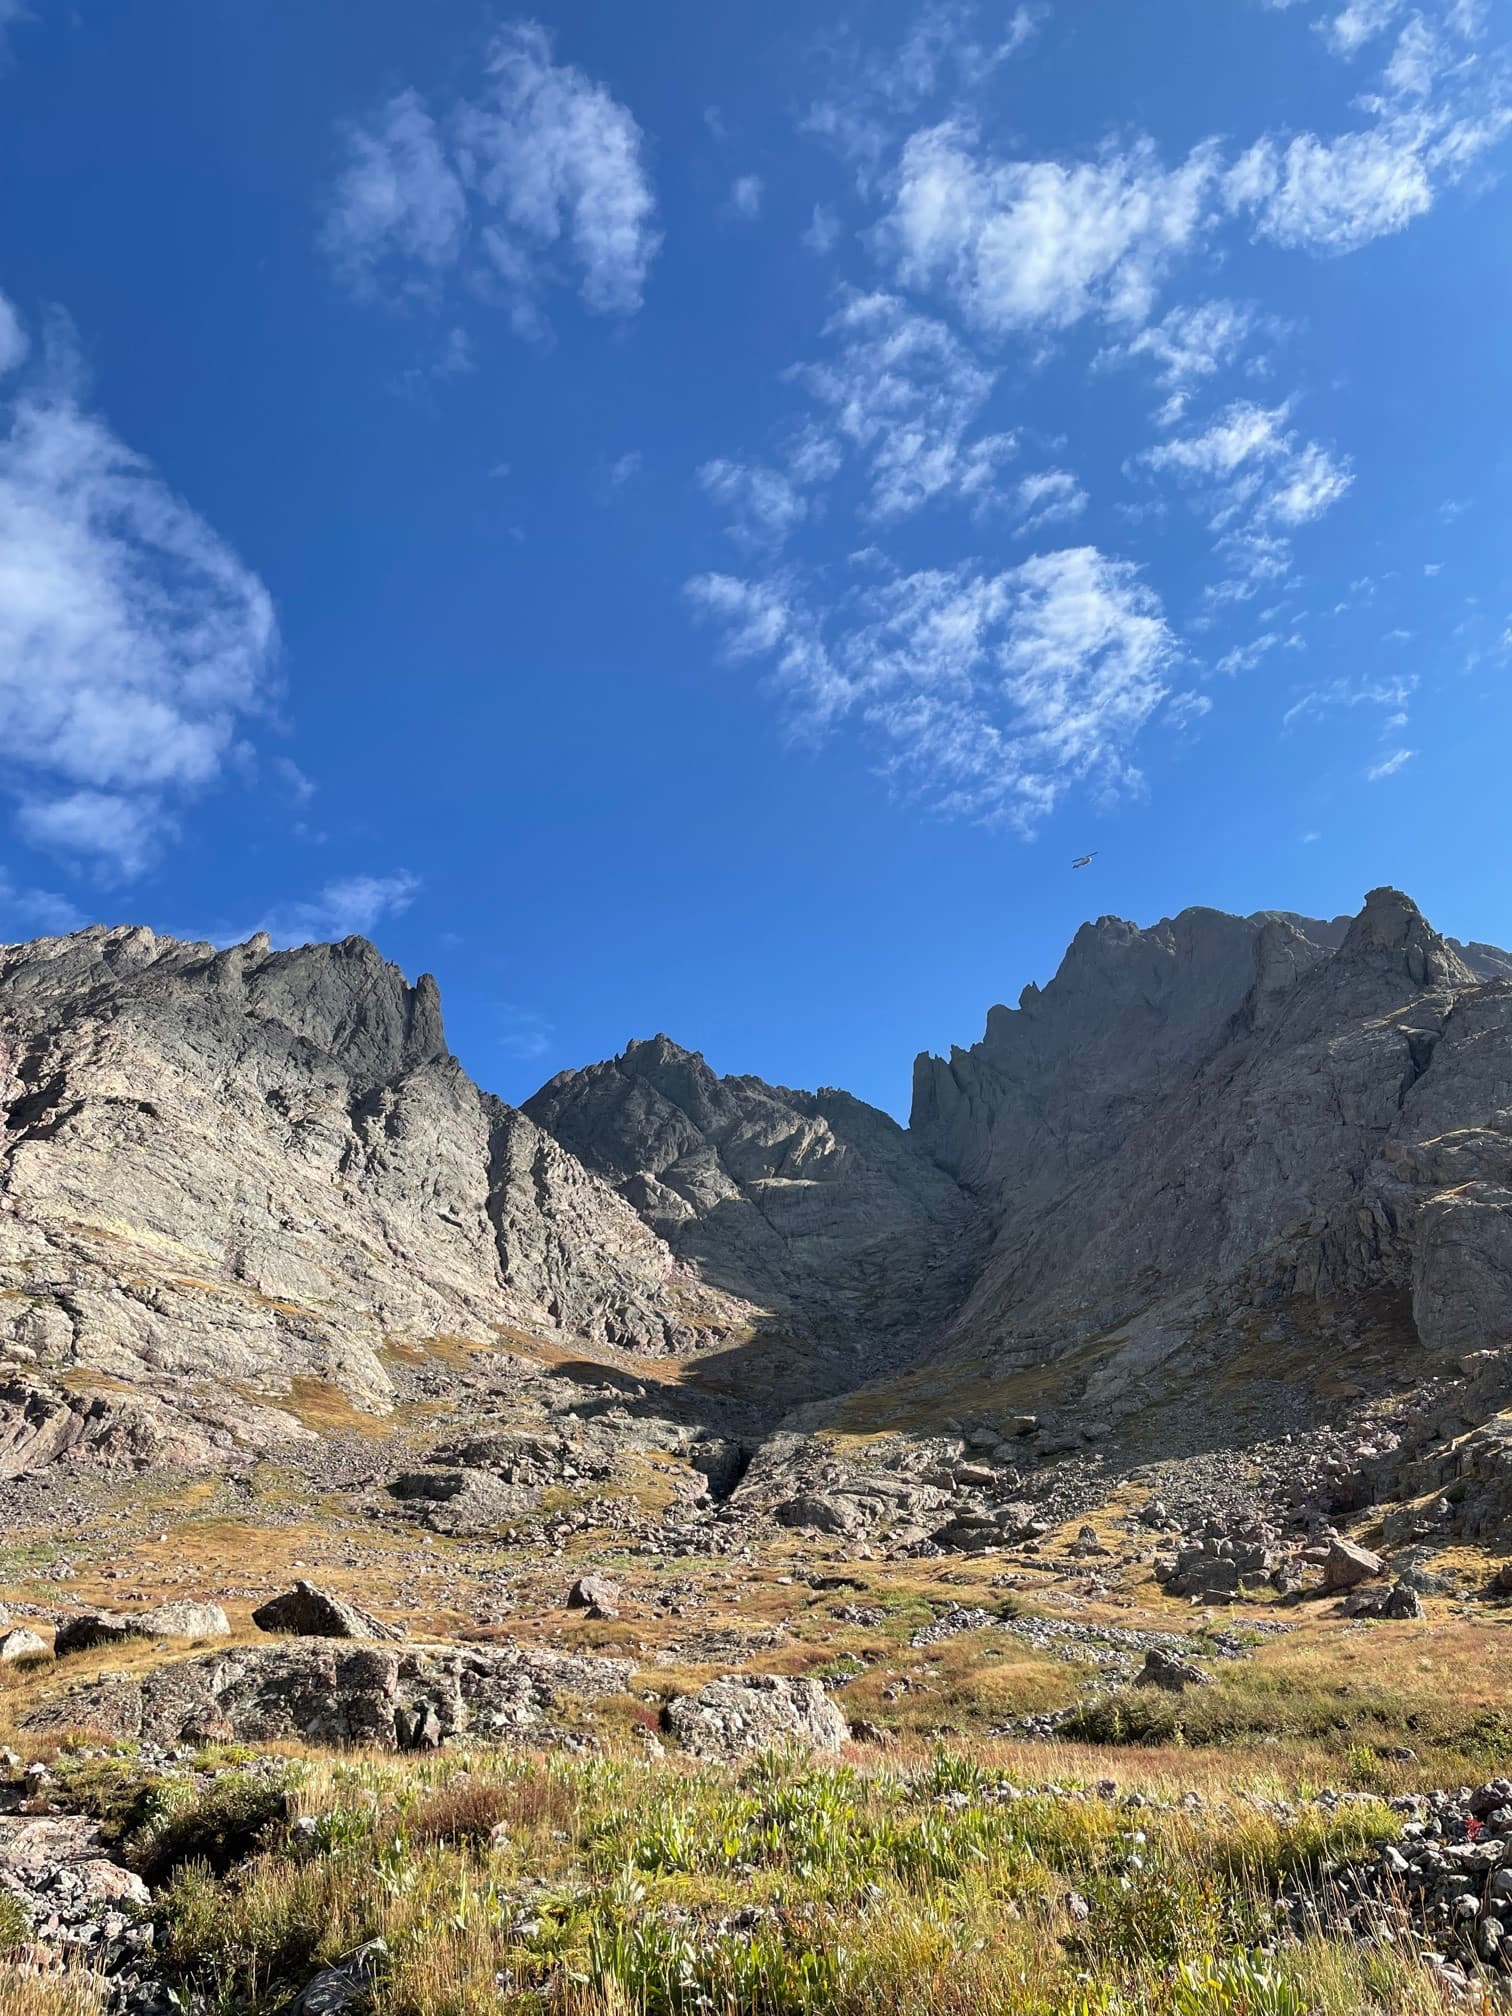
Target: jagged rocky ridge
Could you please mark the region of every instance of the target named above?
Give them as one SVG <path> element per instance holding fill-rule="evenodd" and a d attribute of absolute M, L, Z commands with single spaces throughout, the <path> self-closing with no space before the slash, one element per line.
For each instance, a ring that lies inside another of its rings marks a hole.
<path fill-rule="evenodd" d="M 1117 1421 L 1155 1408 L 1175 1381 L 1219 1368 L 1245 1312 L 1369 1303 L 1392 1308 L 1427 1377 L 1477 1357 L 1471 1441 L 1454 1456 L 1504 1475 L 1512 1345 L 1512 956 L 1439 938 L 1405 896 L 1380 889 L 1352 921 L 1192 910 L 1145 930 L 1109 917 L 1081 929 L 1053 982 L 990 1014 L 981 1044 L 918 1063 L 910 1128 L 839 1092 L 800 1093 L 715 1073 L 663 1036 L 553 1081 L 517 1112 L 480 1091 L 446 1050 L 434 983 L 410 986 L 363 941 L 275 954 L 264 939 L 228 951 L 104 929 L 0 951 L 0 1360 L 1 1477 L 71 1450 L 189 1457 L 298 1432 L 279 1400 L 300 1377 L 334 1381 L 370 1408 L 387 1403 L 392 1341 L 525 1332 L 699 1358 L 710 1385 L 742 1396 L 758 1429 L 803 1403 L 933 1360 L 942 1394 L 962 1356 L 1001 1375 L 1055 1373 L 1058 1404 Z M 117 1390 L 65 1398 L 56 1382 L 83 1371 Z M 1436 1489 L 1433 1451 L 1417 1451 L 1417 1488 Z"/>
<path fill-rule="evenodd" d="M 678 1349 L 743 1317 L 725 1298 L 704 1292 L 620 1197 L 520 1113 L 479 1091 L 445 1047 L 436 984 L 426 976 L 413 988 L 363 940 L 275 953 L 263 937 L 224 952 L 135 930 L 93 930 L 0 951 L 0 1330 L 11 1364 L 93 1375 L 137 1394 L 147 1412 L 102 1401 L 51 1407 L 13 1374 L 7 1427 L 0 1417 L 0 1472 L 99 1441 L 112 1453 L 191 1454 L 204 1429 L 221 1442 L 298 1432 L 292 1418 L 247 1404 L 305 1377 L 335 1382 L 366 1405 L 383 1406 L 391 1390 L 385 1345 L 452 1332 L 485 1340 L 502 1324 L 650 1350 Z"/>
<path fill-rule="evenodd" d="M 992 1252 L 956 1322 L 961 1333 L 1052 1353 L 1197 1293 L 1210 1302 L 1254 1306 L 1291 1293 L 1322 1299 L 1388 1289 L 1406 1295 L 1424 1349 L 1459 1352 L 1512 1342 L 1512 1001 L 1503 953 L 1451 945 L 1397 891 L 1373 891 L 1359 917 L 1327 924 L 1270 912 L 1244 920 L 1196 910 L 1143 932 L 1110 918 L 1083 928 L 1047 989 L 1026 989 L 1018 1011 L 994 1010 L 980 1046 L 916 1066 L 913 1130 L 943 1165 L 988 1198 L 997 1226 Z"/>

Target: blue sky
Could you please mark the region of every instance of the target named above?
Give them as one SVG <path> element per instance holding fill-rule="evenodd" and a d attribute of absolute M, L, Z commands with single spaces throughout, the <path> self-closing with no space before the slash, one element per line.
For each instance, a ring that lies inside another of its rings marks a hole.
<path fill-rule="evenodd" d="M 0 145 L 12 198 L 0 236 L 0 735 L 0 938 L 106 919 L 224 940 L 265 927 L 284 942 L 365 930 L 408 970 L 438 973 L 458 1054 L 507 1098 L 662 1028 L 726 1069 L 848 1089 L 904 1111 L 913 1052 L 976 1038 L 988 1005 L 1047 975 L 1082 917 L 1111 911 L 1146 923 L 1191 903 L 1337 913 L 1394 880 L 1452 933 L 1512 941 L 1506 774 L 1512 629 L 1508 187 L 1512 102 L 1506 17 L 1484 0 L 1070 0 L 1040 5 L 553 6 L 522 16 L 460 0 L 1 1 Z"/>

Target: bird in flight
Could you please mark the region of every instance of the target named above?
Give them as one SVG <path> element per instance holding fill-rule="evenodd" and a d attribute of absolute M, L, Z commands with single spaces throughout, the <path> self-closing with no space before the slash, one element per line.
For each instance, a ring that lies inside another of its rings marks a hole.
<path fill-rule="evenodd" d="M 1089 865 L 1096 857 L 1096 851 L 1076 858 L 1071 864 L 1074 869 L 1080 869 Z"/>

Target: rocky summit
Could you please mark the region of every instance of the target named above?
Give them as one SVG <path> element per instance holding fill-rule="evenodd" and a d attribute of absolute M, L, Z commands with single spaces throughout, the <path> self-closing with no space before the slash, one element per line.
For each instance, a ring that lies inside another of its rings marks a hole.
<path fill-rule="evenodd" d="M 1488 2007 L 1512 1977 L 1512 1714 L 1502 1642 L 1512 1601 L 1512 955 L 1440 937 L 1404 894 L 1378 889 L 1352 919 L 1190 910 L 1146 929 L 1108 917 L 1080 929 L 1053 981 L 989 1012 L 980 1043 L 917 1062 L 908 1126 L 845 1094 L 722 1077 L 663 1034 L 549 1082 L 517 1111 L 474 1084 L 447 1048 L 435 985 L 408 982 L 368 944 L 216 947 L 100 928 L 0 952 L 0 2016 L 283 2010 L 870 2009 L 1387 2013 Z"/>

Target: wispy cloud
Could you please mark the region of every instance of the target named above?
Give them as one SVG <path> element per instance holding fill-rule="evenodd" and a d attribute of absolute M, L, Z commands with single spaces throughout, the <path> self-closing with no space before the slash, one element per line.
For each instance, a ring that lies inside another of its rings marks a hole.
<path fill-rule="evenodd" d="M 276 904 L 251 926 L 223 927 L 207 934 L 213 943 L 242 943 L 258 933 L 266 933 L 275 945 L 285 946 L 343 940 L 353 936 L 370 936 L 384 922 L 407 911 L 421 890 L 420 878 L 405 869 L 386 874 L 359 873 L 327 882 L 314 897 Z"/>
<path fill-rule="evenodd" d="M 57 893 L 33 887 L 18 886 L 7 871 L 0 867 L 0 936 L 7 942 L 17 942 L 7 936 L 13 923 L 29 934 L 63 935 L 82 928 L 88 919 L 72 901 Z"/>
<path fill-rule="evenodd" d="M 1145 361 L 1153 368 L 1156 384 L 1166 395 L 1157 417 L 1162 425 L 1173 425 L 1184 416 L 1191 398 L 1200 387 L 1237 361 L 1259 328 L 1274 329 L 1274 325 L 1251 306 L 1226 300 L 1216 300 L 1189 306 L 1174 306 L 1159 322 L 1146 325 L 1123 342 L 1106 347 L 1099 355 L 1098 363 Z"/>
<path fill-rule="evenodd" d="M 748 464 L 721 458 L 705 463 L 697 473 L 701 488 L 729 514 L 726 528 L 737 543 L 755 550 L 777 551 L 808 515 L 809 505 L 801 490 L 782 470 L 759 464 Z"/>
<path fill-rule="evenodd" d="M 989 23 L 973 0 L 929 0 L 914 14 L 904 41 L 886 50 L 868 46 L 846 35 L 832 40 L 824 51 L 833 75 L 829 86 L 812 102 L 803 124 L 806 131 L 829 145 L 852 166 L 863 189 L 871 185 L 899 136 L 899 126 L 943 96 L 956 103 L 973 101 L 988 87 L 1002 66 L 1030 44 L 1050 13 L 1048 5 L 1017 5 L 1000 31 L 1001 16 Z"/>
<path fill-rule="evenodd" d="M 20 802 L 19 821 L 32 844 L 75 855 L 120 878 L 139 874 L 174 831 L 174 807 L 217 782 L 232 756 L 245 720 L 268 705 L 274 684 L 277 632 L 271 600 L 258 578 L 102 419 L 84 409 L 69 370 L 50 370 L 45 360 L 0 419 L 0 739 L 7 756 L 6 784 Z"/>
<path fill-rule="evenodd" d="M 1339 677 L 1305 692 L 1287 709 L 1282 724 L 1287 726 L 1308 716 L 1318 716 L 1330 709 L 1375 706 L 1386 708 L 1398 713 L 1406 706 L 1416 688 L 1416 677 L 1385 679 Z"/>
<path fill-rule="evenodd" d="M 1418 753 L 1411 748 L 1400 748 L 1370 767 L 1366 772 L 1367 781 L 1373 782 L 1380 781 L 1396 774 Z"/>
<path fill-rule="evenodd" d="M 737 178 L 731 186 L 727 204 L 730 215 L 745 221 L 753 221 L 760 216 L 764 197 L 764 184 L 760 175 L 746 174 Z"/>
<path fill-rule="evenodd" d="M 822 618 L 796 574 L 748 581 L 705 575 L 688 584 L 694 607 L 721 626 L 727 658 L 772 664 L 772 689 L 792 732 L 811 738 L 831 732 L 849 716 L 863 723 L 888 778 L 938 811 L 1031 831 L 1073 784 L 1086 782 L 1105 794 L 1139 787 L 1131 749 L 1141 729 L 1169 694 L 1165 676 L 1180 657 L 1157 598 L 1130 565 L 1085 547 L 1040 555 L 995 575 L 972 564 L 893 575 L 855 594 Z"/>
<path fill-rule="evenodd" d="M 1221 553 L 1238 575 L 1208 592 L 1222 601 L 1227 590 L 1239 599 L 1252 592 L 1257 582 L 1284 578 L 1291 568 L 1291 535 L 1329 510 L 1345 495 L 1354 479 L 1348 463 L 1317 442 L 1305 440 L 1287 425 L 1289 404 L 1268 408 L 1244 401 L 1231 403 L 1206 429 L 1160 442 L 1139 459 L 1145 469 L 1169 474 L 1194 490 Z"/>
<path fill-rule="evenodd" d="M 533 1061 L 545 1056 L 552 1046 L 552 1024 L 536 1011 L 506 1002 L 499 1010 L 501 1029 L 498 1046 L 506 1055 L 521 1061 Z"/>
<path fill-rule="evenodd" d="M 810 223 L 802 235 L 802 244 L 811 252 L 820 257 L 825 256 L 834 249 L 841 236 L 840 222 L 832 207 L 821 204 L 815 204 Z"/>
<path fill-rule="evenodd" d="M 1460 181 L 1475 162 L 1507 133 L 1512 114 L 1504 104 L 1489 102 L 1481 108 L 1456 114 L 1446 108 L 1392 113 L 1372 126 L 1326 140 L 1307 132 L 1283 142 L 1269 136 L 1256 143 L 1232 167 L 1224 184 L 1230 206 L 1253 216 L 1257 233 L 1284 246 L 1331 254 L 1351 252 L 1378 237 L 1400 231 L 1431 208 L 1439 189 Z"/>
<path fill-rule="evenodd" d="M 1017 452 L 1016 435 L 1002 431 L 973 436 L 972 430 L 992 394 L 996 374 L 982 366 L 942 321 L 915 311 L 893 294 L 850 294 L 825 328 L 835 348 L 823 362 L 796 366 L 789 375 L 825 409 L 824 427 L 837 452 L 860 456 L 868 474 L 871 516 L 879 520 L 899 520 L 941 496 L 980 504 L 994 496 L 999 468 Z"/>
<path fill-rule="evenodd" d="M 972 324 L 993 334 L 1063 330 L 1090 314 L 1137 326 L 1149 316 L 1160 283 L 1176 258 L 1199 242 L 1220 168 L 1216 143 L 1204 143 L 1174 168 L 1166 168 L 1148 140 L 1108 150 L 1092 161 L 1000 160 L 985 150 L 973 128 L 954 120 L 912 135 L 902 150 L 891 207 L 878 238 L 905 285 L 942 288 Z"/>
<path fill-rule="evenodd" d="M 1349 58 L 1358 54 L 1370 40 L 1382 34 L 1401 10 L 1402 0 L 1348 0 L 1348 4 L 1338 13 L 1316 25 L 1336 53 Z"/>
<path fill-rule="evenodd" d="M 321 242 L 341 275 L 360 295 L 412 301 L 439 299 L 444 281 L 461 269 L 504 303 L 521 334 L 540 335 L 546 326 L 540 296 L 550 286 L 571 285 L 591 313 L 623 316 L 637 311 L 660 240 L 638 122 L 606 89 L 573 66 L 555 62 L 551 37 L 535 22 L 517 22 L 498 32 L 487 50 L 477 94 L 454 103 L 438 119 L 415 91 L 393 97 L 369 124 L 346 129 L 344 162 L 328 202 Z"/>
<path fill-rule="evenodd" d="M 626 451 L 601 466 L 595 480 L 595 492 L 599 502 L 606 504 L 638 478 L 644 467 L 644 455 L 639 449 Z"/>

